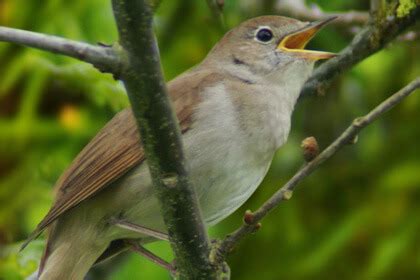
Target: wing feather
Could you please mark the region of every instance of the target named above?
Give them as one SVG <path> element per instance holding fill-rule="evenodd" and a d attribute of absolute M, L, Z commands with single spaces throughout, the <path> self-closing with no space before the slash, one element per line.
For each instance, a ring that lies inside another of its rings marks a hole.
<path fill-rule="evenodd" d="M 32 240 L 38 236 L 42 231 L 63 214 L 83 201 L 93 196 L 122 176 L 132 168 L 144 161 L 145 157 L 143 148 L 140 143 L 140 137 L 131 108 L 127 108 L 114 116 L 79 154 L 68 168 L 61 176 L 55 185 L 56 193 L 56 198 L 53 206 L 24 244 L 22 249 Z M 222 75 L 201 71 L 194 71 L 182 75 L 168 84 L 169 93 L 183 133 L 191 127 L 193 111 L 200 99 L 201 88 L 209 86 L 222 79 Z"/>

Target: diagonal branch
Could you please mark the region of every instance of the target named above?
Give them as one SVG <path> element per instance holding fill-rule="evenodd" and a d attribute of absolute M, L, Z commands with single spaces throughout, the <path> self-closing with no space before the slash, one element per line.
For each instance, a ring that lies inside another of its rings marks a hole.
<path fill-rule="evenodd" d="M 113 48 L 98 46 L 62 38 L 57 36 L 53 36 L 39 33 L 0 26 L 0 41 L 6 42 L 10 42 L 25 46 L 43 50 L 75 58 L 82 61 L 90 63 L 103 72 L 109 72 L 118 75 L 120 64 L 118 57 L 115 53 Z"/>
<path fill-rule="evenodd" d="M 171 107 L 161 69 L 158 50 L 152 28 L 153 14 L 151 9 L 146 0 L 112 0 L 113 9 L 119 33 L 120 42 L 127 54 L 127 66 L 121 74 L 121 78 L 125 85 L 140 132 L 149 168 L 160 204 L 164 220 L 175 256 L 180 279 L 216 279 L 216 268 L 212 266 L 209 259 L 210 247 L 206 230 L 203 223 L 198 205 L 197 197 L 190 183 L 185 163 L 181 140 L 181 133 L 174 113 Z"/>
<path fill-rule="evenodd" d="M 332 143 L 312 161 L 306 164 L 281 188 L 262 205 L 258 210 L 253 213 L 246 213 L 245 220 L 246 223 L 225 238 L 216 248 L 215 254 L 219 260 L 223 260 L 232 250 L 238 242 L 248 234 L 254 232 L 259 226 L 259 222 L 272 210 L 279 205 L 282 201 L 290 199 L 293 191 L 300 182 L 311 174 L 323 163 L 345 146 L 352 142 L 361 130 L 376 120 L 381 116 L 403 100 L 420 87 L 420 77 L 419 77 L 384 101 L 365 116 L 356 118 L 348 128 Z"/>
<path fill-rule="evenodd" d="M 171 275 L 176 275 L 176 269 L 174 266 L 145 248 L 137 242 L 135 241 L 127 241 L 127 243 L 131 248 L 133 251 L 137 253 L 151 261 L 161 267 L 169 271 Z"/>
<path fill-rule="evenodd" d="M 397 8 L 388 7 L 392 10 L 391 15 L 383 15 L 384 12 L 373 10 L 374 17 L 371 18 L 370 23 L 366 26 L 355 36 L 353 40 L 345 49 L 340 52 L 338 56 L 329 60 L 318 67 L 306 83 L 300 95 L 313 95 L 315 94 L 322 95 L 331 83 L 338 75 L 352 67 L 367 57 L 379 51 L 387 45 L 387 44 L 413 24 L 420 18 L 420 4 L 419 4 L 407 14 L 399 17 Z M 374 9 L 379 9 L 375 5 Z"/>

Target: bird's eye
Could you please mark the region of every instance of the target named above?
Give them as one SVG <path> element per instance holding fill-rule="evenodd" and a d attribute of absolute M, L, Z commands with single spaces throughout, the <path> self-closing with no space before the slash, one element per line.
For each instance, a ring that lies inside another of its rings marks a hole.
<path fill-rule="evenodd" d="M 261 28 L 261 29 L 257 31 L 256 35 L 256 39 L 259 41 L 264 42 L 268 42 L 273 38 L 273 34 L 271 30 L 267 28 Z"/>

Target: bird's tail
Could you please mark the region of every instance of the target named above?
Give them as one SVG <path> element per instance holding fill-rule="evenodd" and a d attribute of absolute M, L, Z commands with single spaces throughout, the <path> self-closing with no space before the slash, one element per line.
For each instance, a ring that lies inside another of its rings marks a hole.
<path fill-rule="evenodd" d="M 58 279 L 83 280 L 89 270 L 105 250 L 109 244 L 107 243 L 98 244 L 98 240 L 93 240 L 85 235 L 73 234 L 61 234 L 56 237 L 53 232 L 50 232 L 46 248 L 39 269 L 38 274 L 39 280 L 54 280 Z"/>

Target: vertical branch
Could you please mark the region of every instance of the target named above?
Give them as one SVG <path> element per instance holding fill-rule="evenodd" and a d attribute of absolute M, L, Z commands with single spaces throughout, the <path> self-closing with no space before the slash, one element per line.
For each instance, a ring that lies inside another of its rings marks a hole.
<path fill-rule="evenodd" d="M 207 0 L 207 3 L 213 15 L 213 17 L 215 21 L 218 25 L 218 26 L 222 31 L 225 27 L 225 25 L 223 15 L 224 0 Z"/>
<path fill-rule="evenodd" d="M 373 27 L 374 26 L 376 25 L 380 30 L 380 26 L 383 24 L 387 9 L 387 3 L 383 0 L 370 0 L 370 8 L 369 12 L 370 16 L 370 23 Z"/>
<path fill-rule="evenodd" d="M 382 2 L 382 0 L 370 0 L 370 10 L 372 14 L 373 14 L 377 13 L 380 9 Z"/>
<path fill-rule="evenodd" d="M 171 107 L 161 69 L 158 50 L 152 28 L 153 13 L 146 0 L 112 0 L 114 14 L 118 27 L 120 43 L 125 51 L 126 67 L 122 72 L 121 77 L 127 90 L 134 114 L 139 128 L 154 186 L 161 204 L 161 209 L 175 255 L 177 268 L 181 279 L 216 279 L 216 274 L 209 260 L 209 254 L 210 248 L 206 231 L 202 221 L 195 192 L 189 181 L 182 150 L 181 135 L 175 116 Z"/>

